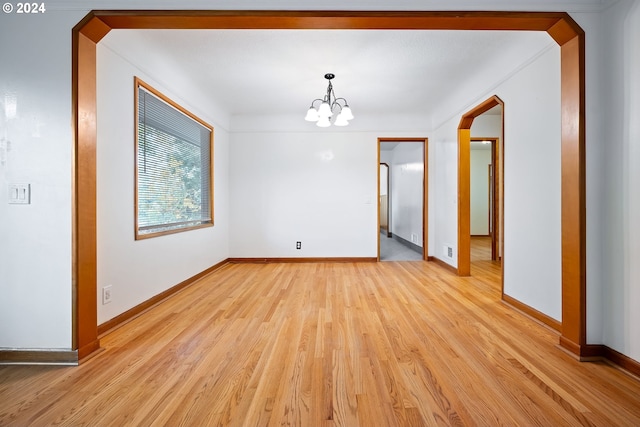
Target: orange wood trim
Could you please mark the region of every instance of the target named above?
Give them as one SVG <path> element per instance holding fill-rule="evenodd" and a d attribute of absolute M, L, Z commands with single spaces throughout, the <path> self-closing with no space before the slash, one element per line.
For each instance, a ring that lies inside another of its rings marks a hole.
<path fill-rule="evenodd" d="M 91 13 L 78 25 L 78 31 L 94 43 L 98 43 L 101 39 L 105 37 L 112 28 L 100 19 Z"/>
<path fill-rule="evenodd" d="M 489 209 L 488 216 L 488 223 L 487 221 L 488 229 L 488 236 L 493 238 L 491 243 L 492 249 L 492 260 L 496 258 L 493 257 L 494 250 L 493 252 L 495 239 L 493 237 L 495 234 L 495 232 L 492 233 L 492 219 L 494 216 L 492 198 L 491 196 L 493 192 L 491 188 L 492 181 L 492 177 L 494 173 L 493 169 L 495 164 L 493 161 L 494 148 L 495 140 L 492 144 L 492 148 L 491 159 L 492 159 L 491 164 L 487 165 L 488 171 L 487 175 L 488 179 L 487 185 L 488 191 L 487 200 Z"/>
<path fill-rule="evenodd" d="M 214 200 L 214 181 L 213 173 L 214 151 L 213 141 L 214 128 L 203 120 L 166 96 L 162 93 L 135 75 L 134 80 L 134 145 L 135 149 L 134 158 L 134 226 L 135 240 L 140 240 L 178 233 L 203 228 L 214 226 L 213 198 Z M 138 164 L 137 160 L 138 156 L 138 148 L 139 144 L 138 139 L 138 109 L 139 105 L 138 98 L 138 90 L 140 86 L 185 115 L 197 122 L 209 130 L 210 134 L 209 142 L 210 156 L 208 168 L 209 174 L 209 211 L 211 215 L 211 221 L 193 226 L 157 232 L 142 234 L 138 230 Z"/>
<path fill-rule="evenodd" d="M 640 377 L 640 362 L 633 359 L 605 345 L 597 344 L 587 344 L 577 347 L 574 343 L 565 341 L 561 338 L 561 348 L 568 351 L 572 355 L 577 357 L 581 361 L 589 361 L 606 360 L 616 367 L 627 371 L 631 374 Z"/>
<path fill-rule="evenodd" d="M 78 365 L 78 352 L 75 350 L 14 350 L 0 349 L 0 365 L 39 365 L 43 364 L 50 365 Z"/>
<path fill-rule="evenodd" d="M 424 141 L 423 152 L 424 156 L 423 163 L 424 161 L 423 178 L 423 260 L 427 261 L 429 252 L 428 237 L 429 239 L 428 229 L 429 217 L 428 212 L 429 190 L 428 192 L 429 184 L 428 176 L 429 174 L 429 170 L 428 163 L 429 165 L 428 146 L 428 138 L 425 138 Z"/>
<path fill-rule="evenodd" d="M 462 30 L 514 30 L 547 31 L 562 20 L 567 20 L 568 14 L 560 12 L 485 12 L 439 11 L 410 12 L 398 11 L 264 11 L 221 11 L 201 10 L 183 11 L 96 11 L 92 13 L 113 29 L 205 29 L 209 28 L 232 29 L 419 29 Z"/>
<path fill-rule="evenodd" d="M 585 91 L 584 46 L 584 36 L 576 37 L 561 46 L 561 97 L 562 101 L 561 186 L 562 202 L 561 225 L 562 235 L 562 314 L 563 324 L 561 345 L 569 350 L 586 345 L 586 223 L 585 168 L 585 114 L 584 95 Z M 567 348 L 568 341 L 575 344 Z"/>
<path fill-rule="evenodd" d="M 572 341 L 567 339 L 560 335 L 559 340 L 559 346 L 573 356 L 579 358 L 581 354 L 582 350 L 581 346 L 577 344 Z"/>
<path fill-rule="evenodd" d="M 377 238 L 377 250 L 376 261 L 380 262 L 381 245 L 380 236 L 380 227 L 381 223 L 380 218 L 380 199 L 381 195 L 380 188 L 380 175 L 381 145 L 381 141 L 379 137 L 377 140 L 377 152 L 376 154 L 378 167 L 377 168 Z M 388 171 L 387 176 L 387 233 L 389 230 L 390 223 L 388 214 L 389 210 L 388 206 L 389 194 L 389 186 L 390 170 L 387 164 Z"/>
<path fill-rule="evenodd" d="M 561 46 L 568 42 L 572 39 L 577 36 L 583 36 L 584 32 L 581 28 L 571 17 L 567 15 L 560 19 L 551 27 L 546 32 L 555 40 L 557 44 Z"/>
<path fill-rule="evenodd" d="M 495 176 L 494 188 L 495 188 L 494 198 L 495 204 L 494 229 L 498 235 L 494 238 L 495 254 L 495 260 L 500 262 L 501 270 L 501 294 L 504 295 L 504 264 L 503 257 L 505 252 L 504 247 L 504 185 L 503 187 L 505 173 L 504 172 L 505 165 L 504 164 L 504 104 L 502 110 L 502 129 L 503 138 L 498 141 L 500 142 L 495 144 L 495 152 L 496 162 L 495 164 L 499 166 L 497 171 L 494 170 Z"/>
<path fill-rule="evenodd" d="M 603 352 L 605 358 L 621 367 L 636 376 L 640 377 L 640 362 L 637 361 L 609 347 L 605 346 Z"/>
<path fill-rule="evenodd" d="M 442 260 L 434 256 L 428 256 L 427 261 L 432 262 L 444 268 L 450 272 L 454 274 L 458 275 L 458 271 L 456 268 Z"/>
<path fill-rule="evenodd" d="M 374 262 L 380 261 L 375 257 L 320 257 L 308 258 L 281 257 L 283 258 L 230 258 L 227 260 L 231 263 L 351 263 Z"/>
<path fill-rule="evenodd" d="M 74 50 L 78 54 L 73 56 L 73 74 L 75 90 L 72 94 L 73 98 L 74 136 L 75 140 L 74 194 L 74 207 L 73 228 L 74 232 L 73 261 L 73 292 L 76 299 L 73 319 L 75 327 L 73 343 L 73 350 L 78 349 L 78 356 L 82 357 L 100 347 L 97 335 L 97 260 L 96 237 L 96 145 L 97 141 L 96 130 L 96 44 L 82 34 L 75 32 L 73 36 Z"/>
<path fill-rule="evenodd" d="M 579 359 L 581 361 L 592 361 L 601 360 L 605 358 L 606 346 L 599 344 L 588 344 L 581 347 L 580 352 L 581 353 Z"/>
<path fill-rule="evenodd" d="M 134 77 L 136 92 L 138 87 L 142 87 L 146 90 L 150 92 L 154 95 L 184 114 L 208 129 L 213 133 L 213 126 L 212 126 L 182 106 L 165 95 L 161 92 L 142 80 L 138 77 Z M 137 105 L 135 110 L 137 114 Z"/>
<path fill-rule="evenodd" d="M 563 146 L 572 144 L 564 132 L 570 134 L 571 126 L 578 129 L 578 147 L 584 147 L 584 34 L 567 13 L 503 12 L 386 12 L 250 11 L 98 11 L 92 12 L 74 28 L 72 35 L 73 53 L 72 90 L 75 161 L 73 180 L 73 260 L 73 348 L 84 348 L 98 338 L 95 318 L 96 294 L 95 261 L 92 257 L 96 250 L 95 213 L 90 207 L 95 201 L 95 128 L 93 135 L 85 128 L 88 120 L 95 124 L 96 107 L 95 102 L 95 45 L 110 29 L 121 28 L 144 29 L 194 28 L 301 29 L 439 29 L 462 30 L 523 30 L 548 31 L 561 46 L 563 85 L 562 107 L 563 113 Z M 576 203 L 564 200 L 565 196 L 571 200 L 577 199 L 579 223 L 584 227 L 584 149 L 575 151 L 563 149 L 563 163 L 577 163 L 582 174 L 563 173 L 563 317 L 569 315 L 573 326 L 565 332 L 568 336 L 584 345 L 584 334 L 572 331 L 585 328 L 585 314 L 584 283 L 585 259 L 581 249 L 577 267 L 570 268 L 564 259 L 567 250 L 584 247 L 584 234 L 565 231 L 565 226 L 570 227 L 575 219 Z M 580 90 L 565 90 L 565 81 L 569 83 L 575 78 Z M 570 38 L 572 31 L 579 40 L 577 49 Z M 84 175 L 93 175 L 94 181 L 83 182 Z M 570 66 L 579 69 L 578 73 L 565 71 Z M 565 214 L 566 203 L 575 207 Z M 561 341 L 571 347 L 569 338 Z M 569 22 L 568 29 L 562 25 L 561 21 Z M 94 16 L 107 26 L 93 21 Z M 580 315 L 573 315 L 576 306 Z"/>
<path fill-rule="evenodd" d="M 226 259 L 189 278 L 141 303 L 119 315 L 103 323 L 98 326 L 98 333 L 100 337 L 121 326 L 134 319 L 146 311 L 159 304 L 182 290 L 186 288 L 205 276 L 229 264 L 229 260 Z"/>
<path fill-rule="evenodd" d="M 96 339 L 78 348 L 78 358 L 80 362 L 91 356 L 101 348 L 99 339 L 97 336 L 97 326 L 95 327 L 96 333 Z M 97 319 L 96 322 L 97 325 Z"/>
<path fill-rule="evenodd" d="M 463 115 L 459 124 L 459 128 L 464 129 L 470 129 L 474 119 L 478 116 L 484 113 L 494 107 L 498 105 L 502 105 L 502 101 L 496 96 L 492 96 L 494 97 L 489 98 L 478 105 L 464 115 Z M 491 138 L 486 139 L 495 139 L 495 137 Z"/>
<path fill-rule="evenodd" d="M 474 119 L 497 105 L 504 105 L 503 101 L 498 97 L 494 95 L 481 103 L 463 115 L 461 118 L 458 129 L 458 273 L 462 276 L 469 276 L 471 273 L 471 265 L 470 222 L 470 143 L 471 139 L 470 130 Z M 495 137 L 487 139 L 495 140 Z"/>
<path fill-rule="evenodd" d="M 468 128 L 460 128 L 458 131 L 458 249 L 458 274 L 462 276 L 468 276 L 471 274 L 470 263 L 470 173 L 470 123 Z"/>
<path fill-rule="evenodd" d="M 163 236 L 168 235 L 204 228 L 213 227 L 213 222 L 208 222 L 192 226 L 163 231 L 144 234 L 140 234 L 137 230 L 137 219 L 134 225 L 135 235 L 135 240 L 141 240 Z"/>
<path fill-rule="evenodd" d="M 506 304 L 534 319 L 559 332 L 562 326 L 562 323 L 531 307 L 508 295 L 502 294 L 502 301 Z"/>
<path fill-rule="evenodd" d="M 140 240 L 141 234 L 140 236 L 138 228 L 139 220 L 139 197 L 138 178 L 139 172 L 138 167 L 139 145 L 139 118 L 138 120 L 139 112 L 139 95 L 138 86 L 140 85 L 138 76 L 134 76 L 134 83 L 133 94 L 134 92 L 133 121 L 134 126 L 133 133 L 134 149 L 133 164 L 134 174 L 133 178 L 134 192 L 134 222 L 133 227 L 135 240 Z"/>

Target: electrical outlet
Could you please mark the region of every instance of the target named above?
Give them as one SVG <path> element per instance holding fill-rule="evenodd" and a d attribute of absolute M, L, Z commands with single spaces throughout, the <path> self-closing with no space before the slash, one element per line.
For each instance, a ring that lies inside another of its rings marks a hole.
<path fill-rule="evenodd" d="M 297 241 L 296 244 L 296 249 L 299 250 L 301 249 L 301 241 Z"/>
<path fill-rule="evenodd" d="M 109 285 L 108 286 L 104 286 L 102 289 L 102 304 L 104 305 L 110 303 L 112 298 L 112 287 L 113 286 Z"/>

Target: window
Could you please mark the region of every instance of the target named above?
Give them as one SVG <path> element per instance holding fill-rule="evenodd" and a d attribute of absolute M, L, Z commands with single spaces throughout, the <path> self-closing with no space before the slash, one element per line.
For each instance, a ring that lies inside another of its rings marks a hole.
<path fill-rule="evenodd" d="M 135 82 L 136 137 L 135 204 L 135 238 L 140 239 L 214 225 L 213 224 L 212 157 L 213 149 L 213 128 L 136 77 Z"/>

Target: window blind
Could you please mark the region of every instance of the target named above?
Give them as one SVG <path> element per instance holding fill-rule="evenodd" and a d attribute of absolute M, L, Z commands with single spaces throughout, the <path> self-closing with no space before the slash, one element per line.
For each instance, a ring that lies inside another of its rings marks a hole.
<path fill-rule="evenodd" d="M 142 86 L 138 86 L 138 109 L 137 118 L 138 124 L 137 147 L 137 233 L 143 235 L 187 228 L 212 222 L 210 194 L 211 135 L 212 130 L 158 97 Z"/>

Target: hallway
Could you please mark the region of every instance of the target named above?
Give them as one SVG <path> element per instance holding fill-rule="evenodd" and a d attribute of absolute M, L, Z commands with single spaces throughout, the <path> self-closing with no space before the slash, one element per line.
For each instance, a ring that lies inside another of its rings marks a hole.
<path fill-rule="evenodd" d="M 380 234 L 380 261 L 421 261 L 423 258 L 422 253 L 409 246 L 404 244 L 393 238 L 387 237 L 386 233 L 382 232 Z"/>

